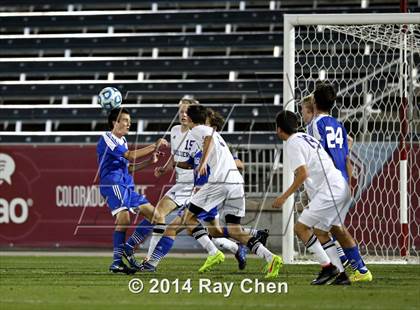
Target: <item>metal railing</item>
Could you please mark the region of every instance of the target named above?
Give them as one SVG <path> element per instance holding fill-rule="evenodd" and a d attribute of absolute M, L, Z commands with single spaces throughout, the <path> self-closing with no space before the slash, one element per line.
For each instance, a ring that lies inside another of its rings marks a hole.
<path fill-rule="evenodd" d="M 245 145 L 233 146 L 232 148 L 237 152 L 238 158 L 244 162 L 245 168 L 243 172 L 243 176 L 245 181 L 245 190 L 247 197 L 255 198 L 272 197 L 277 197 L 282 189 L 282 163 L 280 163 L 280 154 L 283 146 L 279 143 L 273 143 L 275 144 Z"/>

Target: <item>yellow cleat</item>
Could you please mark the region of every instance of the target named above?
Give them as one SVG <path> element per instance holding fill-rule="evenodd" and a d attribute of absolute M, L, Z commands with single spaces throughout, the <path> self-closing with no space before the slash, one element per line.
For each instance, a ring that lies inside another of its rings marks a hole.
<path fill-rule="evenodd" d="M 373 277 L 370 271 L 367 271 L 367 272 L 363 274 L 356 270 L 350 277 L 350 281 L 353 282 L 371 282 L 373 279 Z"/>
<path fill-rule="evenodd" d="M 223 262 L 224 262 L 225 257 L 223 253 L 222 252 L 218 250 L 215 255 L 208 256 L 205 262 L 202 266 L 198 271 L 201 273 L 207 272 L 208 271 L 214 266 Z"/>
<path fill-rule="evenodd" d="M 273 257 L 270 263 L 268 265 L 267 263 L 266 272 L 267 272 L 265 276 L 266 279 L 270 279 L 275 278 L 277 277 L 280 270 L 283 264 L 283 261 L 281 257 L 276 255 L 273 255 Z"/>

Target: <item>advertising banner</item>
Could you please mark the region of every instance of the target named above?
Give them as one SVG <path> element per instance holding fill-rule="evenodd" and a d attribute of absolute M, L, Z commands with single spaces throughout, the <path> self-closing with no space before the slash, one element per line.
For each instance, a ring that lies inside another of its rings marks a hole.
<path fill-rule="evenodd" d="M 100 195 L 97 177 L 97 168 L 96 147 L 92 145 L 87 146 L 71 145 L 49 146 L 36 146 L 24 145 L 20 146 L 0 146 L 0 247 L 19 247 L 23 246 L 40 247 L 59 247 L 110 246 L 114 227 L 113 219 L 104 200 Z M 153 174 L 155 165 L 135 173 L 135 183 L 138 191 L 146 195 L 152 204 L 156 204 L 159 198 L 171 187 L 171 173 L 157 179 Z M 169 154 L 169 149 L 158 163 L 162 166 L 166 161 Z M 133 225 L 140 220 L 133 215 L 132 220 Z"/>

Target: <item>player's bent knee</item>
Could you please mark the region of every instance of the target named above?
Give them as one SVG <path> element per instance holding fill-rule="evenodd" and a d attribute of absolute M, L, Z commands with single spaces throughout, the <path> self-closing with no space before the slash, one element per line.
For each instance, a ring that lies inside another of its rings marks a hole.
<path fill-rule="evenodd" d="M 314 233 L 320 242 L 323 243 L 327 242 L 331 239 L 328 233 L 328 232 L 318 229 L 315 228 L 314 231 Z"/>
<path fill-rule="evenodd" d="M 140 211 L 140 213 L 146 217 L 149 221 L 153 221 L 152 220 L 155 210 L 154 206 L 150 204 L 143 204 L 138 207 Z"/>

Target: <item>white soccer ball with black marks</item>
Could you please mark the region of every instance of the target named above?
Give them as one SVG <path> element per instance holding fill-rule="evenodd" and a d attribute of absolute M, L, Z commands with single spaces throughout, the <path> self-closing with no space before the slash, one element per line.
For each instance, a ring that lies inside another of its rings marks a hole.
<path fill-rule="evenodd" d="M 100 91 L 98 100 L 99 103 L 105 110 L 110 111 L 113 109 L 120 108 L 122 101 L 122 96 L 120 92 L 117 88 L 113 87 L 106 87 Z"/>

